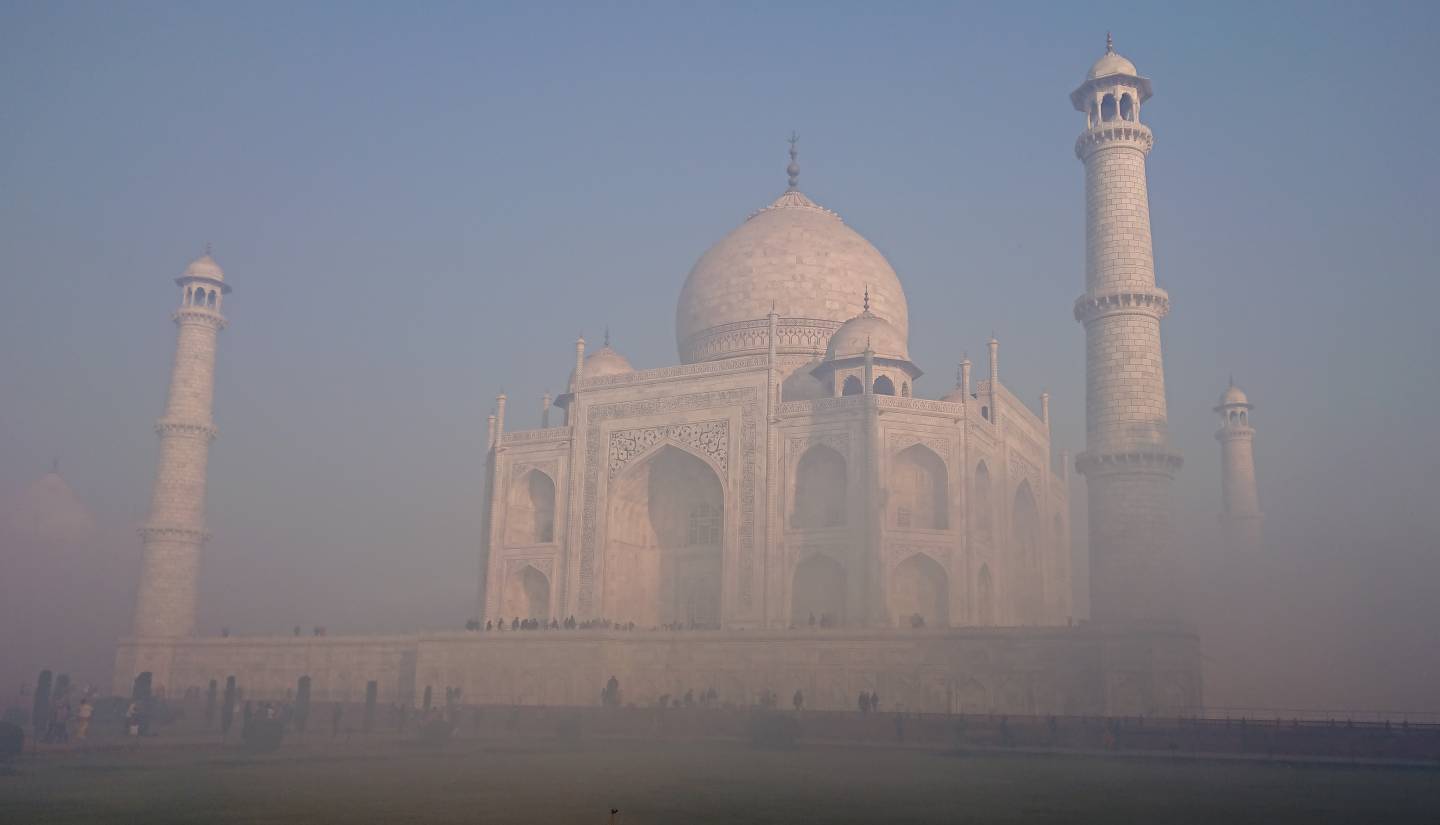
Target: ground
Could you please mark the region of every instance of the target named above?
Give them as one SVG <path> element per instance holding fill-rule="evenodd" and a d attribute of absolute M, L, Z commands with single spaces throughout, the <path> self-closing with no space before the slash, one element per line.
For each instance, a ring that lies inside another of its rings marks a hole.
<path fill-rule="evenodd" d="M 437 749 L 416 743 L 287 747 L 275 754 L 255 756 L 231 746 L 150 747 L 27 757 L 12 776 L 0 776 L 0 821 L 17 823 L 170 822 L 238 823 L 379 822 L 607 823 L 610 808 L 619 808 L 618 823 L 835 823 L 1078 822 L 1440 822 L 1440 780 L 1436 770 L 1041 754 L 959 754 L 890 748 L 814 746 L 758 751 L 740 743 L 478 743 L 468 740 Z"/>

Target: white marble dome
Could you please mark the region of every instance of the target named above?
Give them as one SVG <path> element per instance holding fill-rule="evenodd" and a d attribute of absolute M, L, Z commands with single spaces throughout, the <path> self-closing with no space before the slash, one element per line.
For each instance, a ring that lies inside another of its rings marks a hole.
<path fill-rule="evenodd" d="M 690 363 L 764 351 L 764 325 L 772 307 L 782 320 L 781 352 L 817 352 L 840 324 L 860 313 L 867 286 L 874 311 L 890 321 L 903 337 L 908 333 L 908 310 L 900 281 L 882 254 L 835 213 L 816 204 L 799 191 L 791 190 L 755 214 L 709 249 L 692 268 L 680 295 L 676 316 L 677 341 L 682 362 Z"/>
<path fill-rule="evenodd" d="M 182 277 L 197 277 L 223 282 L 224 278 L 223 270 L 208 252 L 191 261 L 186 268 Z"/>
<path fill-rule="evenodd" d="M 1097 79 L 1114 75 L 1123 75 L 1138 76 L 1138 72 L 1133 62 L 1113 51 L 1109 51 L 1093 64 L 1086 79 Z"/>
<path fill-rule="evenodd" d="M 887 320 L 866 309 L 860 314 L 850 319 L 833 334 L 827 347 L 826 361 L 862 356 L 868 347 L 877 358 L 908 361 L 908 345 L 905 335 Z"/>
<path fill-rule="evenodd" d="M 1219 403 L 1220 406 L 1236 405 L 1247 405 L 1249 404 L 1247 395 L 1237 386 L 1231 384 L 1224 392 L 1221 397 Z"/>
<path fill-rule="evenodd" d="M 626 358 L 607 343 L 600 348 L 586 355 L 584 359 L 584 368 L 583 377 L 587 379 L 633 372 L 634 368 Z M 573 383 L 574 377 L 573 371 L 570 378 Z"/>

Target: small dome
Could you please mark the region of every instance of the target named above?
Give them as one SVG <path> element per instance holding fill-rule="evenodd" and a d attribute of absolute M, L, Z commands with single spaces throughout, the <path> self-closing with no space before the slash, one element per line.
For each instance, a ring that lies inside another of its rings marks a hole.
<path fill-rule="evenodd" d="M 908 347 L 905 335 L 888 321 L 867 310 L 845 322 L 831 337 L 826 354 L 826 361 L 862 356 L 868 348 L 879 358 L 908 361 Z"/>
<path fill-rule="evenodd" d="M 962 388 L 957 386 L 943 396 L 938 400 L 951 403 L 964 403 L 968 400 Z"/>
<path fill-rule="evenodd" d="M 812 374 L 812 370 L 819 364 L 818 360 L 807 363 L 796 369 L 781 381 L 781 401 L 817 400 L 829 396 L 826 385 Z"/>
<path fill-rule="evenodd" d="M 204 278 L 216 281 L 223 281 L 224 277 L 223 270 L 208 252 L 189 263 L 184 272 L 183 277 L 191 277 Z"/>
<path fill-rule="evenodd" d="M 71 487 L 55 470 L 32 483 L 8 508 L 8 525 L 17 537 L 40 545 L 59 547 L 84 543 L 94 536 L 96 529 L 95 520 Z"/>
<path fill-rule="evenodd" d="M 634 368 L 623 355 L 619 353 L 607 343 L 599 349 L 587 355 L 584 360 L 584 378 L 588 379 L 593 378 L 634 372 Z M 574 376 L 572 371 L 571 379 L 573 383 Z"/>
<path fill-rule="evenodd" d="M 1249 405 L 1248 398 L 1244 392 L 1237 386 L 1231 384 L 1221 396 L 1219 406 L 1236 405 Z"/>
<path fill-rule="evenodd" d="M 1138 76 L 1138 72 L 1134 64 L 1126 58 L 1112 51 L 1109 51 L 1093 64 L 1086 78 L 1092 80 L 1114 75 L 1121 75 Z"/>

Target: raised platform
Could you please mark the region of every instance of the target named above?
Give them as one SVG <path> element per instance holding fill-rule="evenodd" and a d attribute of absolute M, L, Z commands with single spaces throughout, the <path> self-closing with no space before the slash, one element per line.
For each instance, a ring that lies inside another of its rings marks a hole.
<path fill-rule="evenodd" d="M 920 712 L 1049 714 L 1185 714 L 1201 708 L 1201 674 L 1198 638 L 1191 632 L 1166 628 L 1108 628 L 1089 625 L 1063 628 L 979 628 L 923 630 L 857 629 L 766 631 L 629 632 L 600 630 L 453 632 L 407 636 L 343 637 L 247 637 L 121 641 L 113 689 L 126 695 L 136 674 L 150 670 L 155 685 L 172 696 L 206 688 L 212 679 L 222 688 L 231 675 L 247 699 L 284 699 L 302 676 L 311 677 L 313 701 L 362 701 L 370 681 L 375 681 L 379 703 L 417 703 L 427 687 L 440 702 L 448 688 L 460 688 L 465 703 L 594 706 L 608 678 L 617 677 L 625 704 L 649 705 L 660 695 L 715 689 L 722 704 L 752 705 L 763 690 L 773 691 L 787 704 L 796 689 L 803 690 L 808 708 L 852 710 L 861 691 L 877 691 L 886 707 Z"/>

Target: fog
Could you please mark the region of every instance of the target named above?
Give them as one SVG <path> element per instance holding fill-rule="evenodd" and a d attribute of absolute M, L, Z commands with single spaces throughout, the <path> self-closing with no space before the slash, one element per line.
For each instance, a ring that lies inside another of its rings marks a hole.
<path fill-rule="evenodd" d="M 1203 640 L 1206 705 L 1222 708 L 1440 711 L 1440 599 L 1440 442 L 1434 309 L 1440 302 L 1435 98 L 1437 13 L 1432 6 L 1368 9 L 1219 5 L 1183 12 L 1091 5 L 1034 12 L 917 6 L 892 15 L 864 9 L 453 9 L 413 15 L 369 9 L 79 6 L 19 4 L 0 9 L 0 285 L 0 695 L 5 703 L 43 667 L 108 686 L 115 640 L 129 630 L 162 405 L 174 346 L 175 276 L 210 241 L 231 285 L 220 353 L 199 621 L 201 633 L 264 634 L 323 625 L 331 634 L 456 629 L 476 612 L 487 415 L 503 389 L 510 430 L 539 426 L 541 393 L 564 391 L 577 331 L 596 341 L 605 329 L 637 368 L 675 364 L 674 305 L 686 273 L 707 247 L 785 188 L 785 135 L 800 132 L 804 190 L 874 242 L 895 266 L 910 302 L 910 356 L 927 371 L 916 395 L 943 395 L 962 352 L 979 362 L 993 330 L 1005 382 L 1038 409 L 1041 390 L 1051 392 L 1056 447 L 1084 448 L 1084 337 L 1070 310 L 1084 286 L 1084 173 L 1071 148 L 1084 123 L 1065 98 L 1101 51 L 1105 26 L 1157 89 L 1144 114 L 1157 139 L 1148 168 L 1158 278 L 1175 303 L 1164 334 L 1171 439 L 1186 457 L 1175 487 L 1186 608 Z M 1251 398 L 1266 547 L 1255 557 L 1228 552 L 1220 539 L 1216 400 L 1231 373 Z M 1087 565 L 1083 479 L 1071 477 L 1076 571 Z M 1087 578 L 1076 572 L 1077 614 L 1085 616 Z M 55 459 L 68 490 L 44 478 Z"/>

